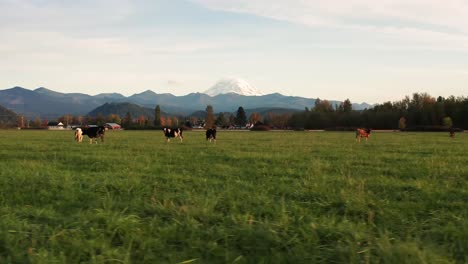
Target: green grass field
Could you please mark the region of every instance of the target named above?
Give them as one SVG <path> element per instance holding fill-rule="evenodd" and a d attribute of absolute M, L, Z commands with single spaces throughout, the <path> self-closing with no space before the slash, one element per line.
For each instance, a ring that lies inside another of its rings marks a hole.
<path fill-rule="evenodd" d="M 445 133 L 373 133 L 369 142 L 355 142 L 353 132 L 218 132 L 218 142 L 209 144 L 204 139 L 204 133 L 186 131 L 184 143 L 174 140 L 167 144 L 161 131 L 107 131 L 105 144 L 89 144 L 86 137 L 81 145 L 73 141 L 73 131 L 28 131 L 0 130 L 0 263 L 468 263 L 468 133 L 459 133 L 452 139 Z"/>

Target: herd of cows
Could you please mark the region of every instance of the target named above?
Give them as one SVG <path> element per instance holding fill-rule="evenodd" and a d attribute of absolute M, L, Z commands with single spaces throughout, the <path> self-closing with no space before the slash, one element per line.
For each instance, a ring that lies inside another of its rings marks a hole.
<path fill-rule="evenodd" d="M 104 126 L 94 126 L 92 127 L 79 127 L 75 129 L 74 137 L 76 142 L 81 143 L 84 135 L 88 136 L 90 140 L 90 144 L 95 143 L 97 144 L 99 137 L 101 140 L 101 142 L 104 142 L 104 138 L 106 129 Z M 166 140 L 166 142 L 170 142 L 170 138 L 179 138 L 182 143 L 183 139 L 183 130 L 180 128 L 170 128 L 164 127 L 163 130 Z M 217 132 L 215 128 L 211 128 L 206 130 L 206 140 L 210 142 L 216 142 L 216 134 Z"/>
<path fill-rule="evenodd" d="M 81 128 L 79 127 L 75 129 L 75 138 L 76 142 L 81 143 L 84 135 L 88 136 L 90 140 L 90 144 L 97 143 L 99 137 L 103 143 L 106 129 L 104 126 L 95 126 L 91 127 L 85 127 Z M 179 138 L 182 143 L 183 139 L 183 130 L 180 128 L 172 128 L 164 127 L 163 130 L 166 140 L 166 142 L 170 142 L 170 138 Z M 371 129 L 367 128 L 357 128 L 356 131 L 356 141 L 360 142 L 361 138 L 365 138 L 367 142 L 371 132 Z M 217 132 L 215 128 L 210 128 L 206 130 L 206 140 L 210 142 L 216 142 L 216 134 Z M 452 129 L 450 132 L 450 137 L 454 137 L 454 132 Z"/>

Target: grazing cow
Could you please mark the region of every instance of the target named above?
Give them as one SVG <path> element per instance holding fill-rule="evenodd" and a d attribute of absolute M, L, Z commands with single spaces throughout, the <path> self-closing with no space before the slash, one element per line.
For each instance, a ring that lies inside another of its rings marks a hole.
<path fill-rule="evenodd" d="M 216 128 L 210 128 L 206 130 L 206 140 L 210 142 L 214 141 L 216 144 Z"/>
<path fill-rule="evenodd" d="M 83 138 L 83 132 L 81 128 L 76 128 L 75 131 L 75 138 L 76 142 L 81 143 Z"/>
<path fill-rule="evenodd" d="M 456 137 L 455 136 L 455 131 L 452 127 L 449 131 L 449 136 L 452 138 Z"/>
<path fill-rule="evenodd" d="M 170 138 L 180 138 L 181 142 L 183 141 L 182 129 L 178 128 L 168 128 L 164 127 L 163 130 L 164 134 L 166 138 L 166 142 L 170 142 Z"/>
<path fill-rule="evenodd" d="M 365 137 L 367 142 L 369 135 L 370 137 L 371 129 L 367 128 L 366 129 L 360 128 L 359 128 L 356 131 L 356 141 L 359 141 L 360 143 L 361 138 Z"/>
<path fill-rule="evenodd" d="M 81 134 L 85 135 L 89 135 L 88 136 L 90 139 L 90 144 L 94 143 L 92 142 L 94 141 L 97 145 L 97 138 L 100 138 L 102 143 L 104 142 L 105 128 L 104 126 L 99 126 L 95 127 L 86 127 L 82 129 L 83 133 Z"/>

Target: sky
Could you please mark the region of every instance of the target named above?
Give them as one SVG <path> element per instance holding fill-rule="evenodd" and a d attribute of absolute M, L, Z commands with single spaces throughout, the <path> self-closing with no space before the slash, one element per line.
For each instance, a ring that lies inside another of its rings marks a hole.
<path fill-rule="evenodd" d="M 228 77 L 244 79 L 264 93 L 280 93 L 284 95 L 333 100 L 349 99 L 354 103 L 380 103 L 400 100 L 415 93 L 427 93 L 433 96 L 468 96 L 468 0 L 329 0 L 325 1 L 303 0 L 31 0 L 0 0 L 0 90 L 18 86 L 33 90 L 41 86 L 62 93 L 78 92 L 93 95 L 101 93 L 120 93 L 127 96 L 149 90 L 159 93 L 171 93 L 178 96 L 207 90 L 219 80 Z"/>

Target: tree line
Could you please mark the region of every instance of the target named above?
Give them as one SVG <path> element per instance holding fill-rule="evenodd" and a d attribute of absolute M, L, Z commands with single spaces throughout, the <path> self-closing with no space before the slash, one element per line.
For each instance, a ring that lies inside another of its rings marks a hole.
<path fill-rule="evenodd" d="M 297 113 L 292 115 L 289 121 L 289 125 L 293 128 L 316 129 L 334 129 L 338 130 L 343 129 L 361 127 L 367 127 L 375 129 L 427 130 L 428 131 L 443 130 L 449 128 L 455 128 L 468 129 L 468 98 L 451 96 L 446 98 L 440 96 L 436 98 L 426 93 L 414 93 L 411 97 L 407 96 L 400 101 L 378 104 L 371 108 L 359 111 L 352 110 L 352 103 L 348 99 L 339 105 L 334 107 L 326 100 L 317 100 L 311 110 L 306 108 L 303 112 Z"/>
<path fill-rule="evenodd" d="M 77 125 L 81 126 L 89 124 L 102 125 L 106 123 L 117 123 L 127 129 L 153 129 L 168 126 L 189 127 L 196 127 L 249 128 L 253 126 L 266 128 L 289 129 L 317 129 L 346 130 L 358 127 L 368 127 L 374 129 L 429 130 L 440 130 L 450 128 L 468 129 L 468 98 L 451 96 L 446 98 L 440 96 L 436 98 L 426 93 L 414 93 L 411 97 L 407 96 L 403 100 L 392 102 L 388 101 L 363 110 L 353 110 L 351 101 L 347 99 L 338 105 L 334 105 L 327 100 L 316 99 L 315 104 L 309 108 L 290 114 L 282 114 L 268 113 L 264 115 L 254 112 L 247 116 L 244 109 L 241 105 L 235 113 L 222 112 L 215 114 L 215 110 L 210 104 L 205 108 L 205 117 L 161 115 L 161 108 L 158 104 L 154 110 L 154 116 L 149 117 L 144 115 L 134 116 L 128 111 L 124 117 L 114 114 L 106 116 L 99 114 L 93 117 L 89 116 L 79 116 L 65 115 L 58 118 L 58 122 L 62 122 L 65 126 L 70 125 Z M 18 127 L 46 127 L 49 121 L 38 117 L 34 120 L 27 120 L 22 116 L 18 116 Z"/>

